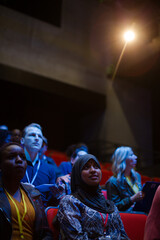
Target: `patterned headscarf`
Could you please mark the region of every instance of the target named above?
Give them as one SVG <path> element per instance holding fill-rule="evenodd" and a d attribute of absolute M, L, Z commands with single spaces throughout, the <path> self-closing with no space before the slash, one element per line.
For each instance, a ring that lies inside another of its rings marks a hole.
<path fill-rule="evenodd" d="M 72 169 L 71 178 L 71 187 L 72 195 L 77 198 L 86 205 L 91 208 L 103 213 L 112 213 L 114 210 L 114 204 L 110 201 L 105 199 L 101 191 L 101 189 L 99 185 L 97 186 L 91 186 L 84 182 L 81 177 L 81 173 L 83 168 L 88 161 L 92 159 L 93 160 L 97 163 L 98 166 L 101 170 L 99 162 L 95 156 L 90 154 L 86 154 L 82 156 L 75 162 L 75 163 Z"/>

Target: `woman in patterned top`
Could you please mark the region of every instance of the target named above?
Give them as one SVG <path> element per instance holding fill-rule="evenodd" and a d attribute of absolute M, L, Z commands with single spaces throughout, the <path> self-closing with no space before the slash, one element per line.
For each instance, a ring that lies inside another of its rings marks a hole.
<path fill-rule="evenodd" d="M 112 200 L 116 205 L 120 212 L 121 211 L 125 211 L 129 212 L 133 210 L 136 202 L 141 200 L 143 197 L 142 191 L 141 178 L 140 174 L 135 171 L 134 169 L 136 165 L 137 161 L 137 156 L 135 155 L 130 147 L 120 146 L 122 147 L 117 148 L 114 153 L 112 157 L 112 163 L 113 161 L 112 169 L 114 176 L 113 176 L 108 180 L 106 184 L 107 194 L 108 199 Z"/>
<path fill-rule="evenodd" d="M 71 177 L 71 189 L 72 193 L 71 195 L 67 195 L 61 200 L 57 216 L 60 223 L 61 232 L 60 239 L 70 240 L 74 239 L 81 240 L 98 240 L 103 239 L 122 240 L 129 240 L 125 232 L 124 227 L 117 209 L 113 202 L 105 199 L 101 191 L 99 184 L 101 180 L 102 173 L 101 172 L 100 165 L 96 157 L 90 154 L 85 154 L 78 159 L 74 165 L 72 170 Z"/>

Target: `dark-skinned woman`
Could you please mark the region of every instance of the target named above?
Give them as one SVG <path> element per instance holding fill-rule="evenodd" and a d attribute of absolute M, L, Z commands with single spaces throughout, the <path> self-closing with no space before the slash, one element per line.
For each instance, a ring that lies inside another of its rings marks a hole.
<path fill-rule="evenodd" d="M 9 240 L 18 240 L 22 239 L 29 240 L 49 240 L 54 239 L 48 227 L 46 217 L 44 212 L 42 203 L 39 191 L 32 187 L 28 185 L 22 184 L 20 182 L 24 175 L 26 170 L 27 164 L 24 152 L 22 147 L 17 143 L 7 143 L 1 147 L 0 152 L 0 167 L 1 171 L 0 184 L 0 239 Z"/>

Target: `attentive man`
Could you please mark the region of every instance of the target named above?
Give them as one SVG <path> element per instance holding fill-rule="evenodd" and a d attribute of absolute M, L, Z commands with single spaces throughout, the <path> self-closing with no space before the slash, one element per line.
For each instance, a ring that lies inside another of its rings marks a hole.
<path fill-rule="evenodd" d="M 56 178 L 56 176 L 54 168 L 52 165 L 47 163 L 43 161 L 39 158 L 39 152 L 42 146 L 43 140 L 43 138 L 42 129 L 40 125 L 35 123 L 32 123 L 24 128 L 22 135 L 21 143 L 24 145 L 24 149 L 27 161 L 27 168 L 24 178 L 23 176 L 22 182 L 27 182 L 32 185 L 33 185 L 38 188 L 38 186 L 42 185 L 43 186 L 44 184 L 44 190 L 46 184 L 55 184 Z M 45 196 L 47 199 L 48 201 L 48 196 Z"/>

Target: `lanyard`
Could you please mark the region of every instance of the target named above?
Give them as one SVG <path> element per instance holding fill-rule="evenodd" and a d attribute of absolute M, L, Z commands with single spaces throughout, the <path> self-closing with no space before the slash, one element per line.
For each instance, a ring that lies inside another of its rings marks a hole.
<path fill-rule="evenodd" d="M 139 189 L 137 184 L 132 184 L 131 178 L 130 177 L 126 177 L 126 180 L 127 182 L 134 192 L 135 193 L 136 193 L 140 190 Z"/>
<path fill-rule="evenodd" d="M 36 172 L 33 178 L 32 177 L 32 181 L 30 181 L 29 176 L 27 170 L 26 171 L 26 175 L 27 179 L 30 184 L 34 184 L 33 183 L 35 180 L 37 176 L 40 166 L 40 160 L 39 160 Z"/>
<path fill-rule="evenodd" d="M 106 227 L 108 219 L 108 214 L 106 214 L 106 219 L 104 220 L 102 213 L 99 212 L 101 216 L 103 222 L 104 228 L 104 236 L 106 233 Z"/>
<path fill-rule="evenodd" d="M 23 219 L 21 219 L 19 210 L 15 202 L 12 197 L 7 191 L 8 190 L 5 190 L 7 195 L 10 199 L 14 205 L 17 213 L 18 222 L 19 226 L 20 236 L 23 240 L 24 239 L 23 232 L 23 228 L 22 223 L 27 212 L 27 208 L 23 193 L 21 190 L 22 199 L 24 206 L 24 212 L 22 218 Z"/>

